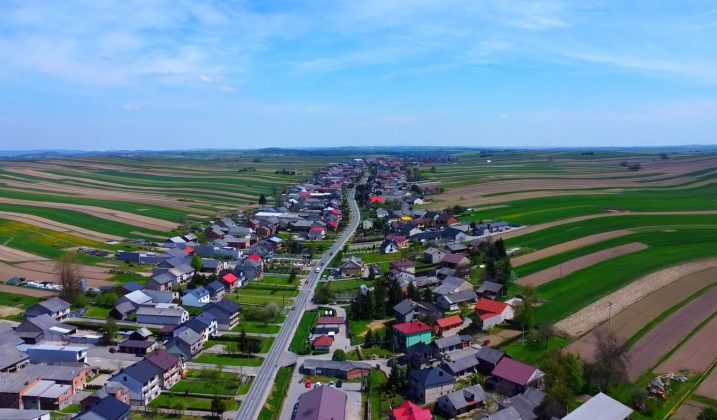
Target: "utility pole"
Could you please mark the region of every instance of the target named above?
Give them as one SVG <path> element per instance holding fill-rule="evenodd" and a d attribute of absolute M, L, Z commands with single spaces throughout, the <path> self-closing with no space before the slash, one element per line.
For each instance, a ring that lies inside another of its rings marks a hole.
<path fill-rule="evenodd" d="M 612 302 L 609 302 L 608 307 L 608 326 L 610 326 L 611 320 L 611 308 L 613 304 Z"/>

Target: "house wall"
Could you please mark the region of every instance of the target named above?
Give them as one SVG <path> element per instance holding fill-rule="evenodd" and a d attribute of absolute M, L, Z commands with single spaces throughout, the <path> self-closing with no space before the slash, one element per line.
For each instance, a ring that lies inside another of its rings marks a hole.
<path fill-rule="evenodd" d="M 416 344 L 420 342 L 427 344 L 431 344 L 431 335 L 430 331 L 411 335 L 406 338 L 406 348 Z"/>

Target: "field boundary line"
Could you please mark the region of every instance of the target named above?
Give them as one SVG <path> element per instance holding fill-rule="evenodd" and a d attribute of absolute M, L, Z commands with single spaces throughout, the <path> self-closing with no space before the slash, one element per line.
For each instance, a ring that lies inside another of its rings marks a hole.
<path fill-rule="evenodd" d="M 692 387 L 688 389 L 667 414 L 663 418 L 663 420 L 670 419 L 676 412 L 684 403 L 687 399 L 691 397 L 694 393 L 709 375 L 714 371 L 717 366 L 717 359 L 712 362 L 712 363 L 707 370 L 705 370 Z"/>

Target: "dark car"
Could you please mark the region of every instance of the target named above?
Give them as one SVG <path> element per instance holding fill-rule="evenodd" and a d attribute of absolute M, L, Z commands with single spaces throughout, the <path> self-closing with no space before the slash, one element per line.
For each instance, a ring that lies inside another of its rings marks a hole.
<path fill-rule="evenodd" d="M 336 385 L 335 383 L 336 388 L 342 388 L 342 380 L 339 379 L 336 383 Z"/>

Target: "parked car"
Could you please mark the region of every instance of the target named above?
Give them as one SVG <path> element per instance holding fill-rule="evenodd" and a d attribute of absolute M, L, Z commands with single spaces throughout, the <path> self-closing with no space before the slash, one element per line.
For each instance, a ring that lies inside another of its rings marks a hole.
<path fill-rule="evenodd" d="M 334 381 L 330 381 L 329 386 L 329 387 L 333 387 L 331 388 L 335 387 Z"/>
<path fill-rule="evenodd" d="M 338 380 L 336 383 L 336 388 L 342 388 L 342 384 L 343 384 L 342 380 Z"/>

